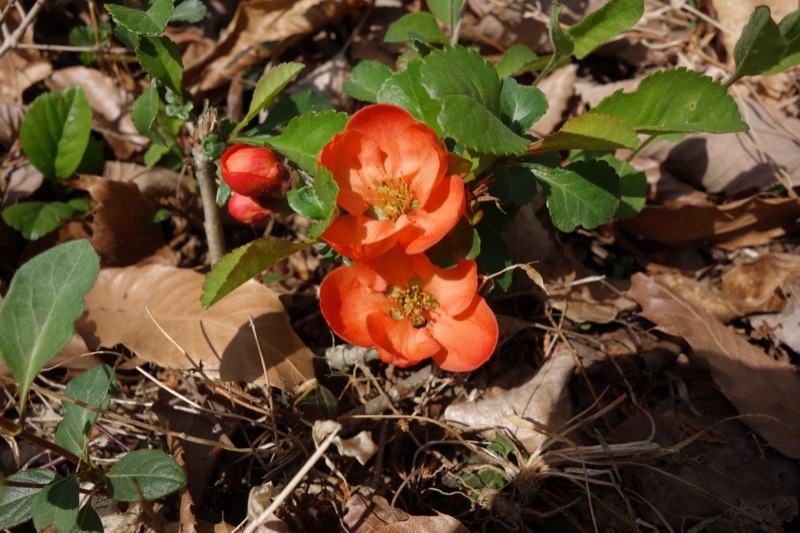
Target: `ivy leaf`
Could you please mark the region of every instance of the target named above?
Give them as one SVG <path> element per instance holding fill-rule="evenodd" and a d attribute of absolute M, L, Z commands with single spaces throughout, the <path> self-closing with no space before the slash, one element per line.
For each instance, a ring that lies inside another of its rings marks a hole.
<path fill-rule="evenodd" d="M 765 6 L 757 6 L 753 12 L 734 48 L 733 52 L 736 68 L 727 85 L 731 84 L 742 77 L 758 75 L 775 66 L 779 63 L 787 47 L 787 43 L 783 36 L 779 27 L 772 19 L 769 7 Z"/>
<path fill-rule="evenodd" d="M 501 115 L 504 123 L 517 134 L 523 134 L 538 120 L 545 114 L 548 108 L 547 98 L 541 90 L 533 86 L 520 85 L 512 78 L 505 78 L 502 83 L 501 96 Z"/>
<path fill-rule="evenodd" d="M 23 150 L 33 165 L 48 179 L 71 177 L 80 164 L 88 144 L 91 131 L 92 115 L 91 107 L 82 89 L 77 86 L 69 86 L 61 93 L 45 93 L 37 98 L 27 112 L 20 128 L 20 138 Z"/>
<path fill-rule="evenodd" d="M 66 219 L 73 216 L 76 212 L 70 204 L 63 202 L 45 202 L 31 201 L 10 206 L 1 211 L 4 222 L 18 231 L 28 240 L 36 240 L 63 225 Z"/>
<path fill-rule="evenodd" d="M 140 39 L 139 46 L 136 50 L 136 55 L 146 72 L 163 83 L 167 87 L 180 99 L 182 99 L 182 84 L 183 66 L 180 52 L 177 45 L 167 37 L 155 37 L 145 36 Z"/>
<path fill-rule="evenodd" d="M 147 500 L 154 500 L 176 491 L 186 484 L 186 475 L 174 458 L 159 450 L 141 449 L 130 452 L 114 465 L 106 475 L 106 481 L 114 499 L 121 501 L 140 501 L 139 488 L 143 497 Z"/>
<path fill-rule="evenodd" d="M 68 384 L 64 393 L 66 397 L 74 399 L 102 410 L 108 409 L 111 399 L 115 395 L 117 388 L 113 370 L 108 365 L 99 365 L 72 379 Z M 58 426 L 55 435 L 55 443 L 77 455 L 85 457 L 84 448 L 89 435 L 100 413 L 64 400 L 62 404 L 64 408 L 64 417 Z"/>
<path fill-rule="evenodd" d="M 377 101 L 381 103 L 390 103 L 403 108 L 410 112 L 413 116 L 433 129 L 439 138 L 443 135 L 437 120 L 438 116 L 441 111 L 441 104 L 432 98 L 422 85 L 420 71 L 423 60 L 415 59 L 408 63 L 405 70 L 395 73 L 383 83 L 377 95 Z"/>
<path fill-rule="evenodd" d="M 575 46 L 572 37 L 562 29 L 559 22 L 561 13 L 563 9 L 563 4 L 557 2 L 552 5 L 551 15 L 549 25 L 549 31 L 551 40 L 557 53 L 561 55 L 568 56 L 572 54 Z"/>
<path fill-rule="evenodd" d="M 581 149 L 586 150 L 607 150 L 621 148 L 635 149 L 638 145 L 639 141 L 636 131 L 621 120 L 615 117 L 599 113 L 594 113 L 571 118 L 565 123 L 560 130 L 537 142 L 530 148 L 542 151 Z"/>
<path fill-rule="evenodd" d="M 613 168 L 604 161 L 577 161 L 562 168 L 546 169 L 539 167 L 532 167 L 532 171 L 541 184 L 554 225 L 561 231 L 572 232 L 579 226 L 590 229 L 600 226 L 610 220 L 616 212 L 619 204 L 620 189 L 619 178 Z"/>
<path fill-rule="evenodd" d="M 609 0 L 605 5 L 588 15 L 569 29 L 567 33 L 572 39 L 574 43 L 574 49 L 573 53 L 577 58 L 582 59 L 595 49 L 620 33 L 634 26 L 641 18 L 644 13 L 644 0 Z"/>
<path fill-rule="evenodd" d="M 74 333 L 74 321 L 81 315 L 84 306 L 83 297 L 96 281 L 99 271 L 99 259 L 87 240 L 78 240 L 59 245 L 36 256 L 18 269 L 0 309 L 0 355 L 18 382 L 20 398 L 23 405 L 30 386 L 39 370 L 67 343 Z"/>
<path fill-rule="evenodd" d="M 33 500 L 43 487 L 25 487 L 5 486 L 0 501 L 0 530 L 10 529 L 31 519 Z M 55 471 L 43 469 L 27 469 L 15 473 L 7 477 L 6 481 L 35 485 L 46 485 L 54 480 L 56 476 Z"/>
<path fill-rule="evenodd" d="M 607 97 L 589 112 L 609 115 L 619 118 L 639 133 L 654 134 L 711 132 L 718 133 L 745 131 L 749 128 L 741 119 L 737 105 L 722 85 L 699 73 L 682 68 L 677 68 L 654 73 L 642 80 L 638 88 L 630 93 L 624 93 L 620 90 Z"/>
<path fill-rule="evenodd" d="M 201 303 L 204 308 L 208 308 L 241 285 L 253 277 L 286 257 L 311 245 L 314 242 L 294 242 L 268 236 L 250 242 L 236 249 L 222 257 L 212 268 L 206 277 L 201 298 Z"/>
<path fill-rule="evenodd" d="M 351 78 L 343 85 L 344 92 L 355 99 L 372 103 L 378 103 L 377 95 L 384 82 L 392 76 L 392 70 L 384 64 L 376 61 L 366 60 L 358 63 L 353 69 L 351 73 Z"/>
<path fill-rule="evenodd" d="M 75 476 L 69 476 L 52 481 L 36 494 L 32 508 L 33 522 L 37 531 L 41 531 L 52 525 L 56 526 L 57 531 L 71 531 L 77 520 L 79 508 L 79 482 Z"/>
<path fill-rule="evenodd" d="M 395 22 L 390 25 L 383 40 L 389 43 L 406 42 L 410 41 L 415 35 L 428 42 L 436 42 L 440 43 L 447 42 L 447 38 L 443 33 L 435 19 L 430 13 L 418 11 L 404 15 Z"/>
<path fill-rule="evenodd" d="M 169 22 L 176 22 L 197 23 L 204 19 L 207 13 L 207 9 L 201 0 L 185 0 L 175 7 Z"/>
<path fill-rule="evenodd" d="M 309 174 L 313 174 L 316 168 L 316 162 L 318 153 L 335 135 L 343 130 L 349 117 L 345 114 L 331 110 L 307 113 L 291 120 L 280 135 L 266 138 L 264 142 L 296 163 Z"/>
<path fill-rule="evenodd" d="M 147 11 L 129 8 L 118 4 L 105 4 L 106 9 L 117 24 L 124 27 L 128 30 L 137 34 L 144 35 L 152 35 L 159 34 L 163 32 L 173 13 L 173 0 L 154 0 Z"/>
<path fill-rule="evenodd" d="M 497 64 L 495 68 L 500 78 L 517 75 L 527 71 L 527 66 L 533 62 L 539 59 L 539 56 L 531 50 L 528 46 L 521 44 L 517 44 L 510 47 L 505 53 L 503 57 Z"/>
<path fill-rule="evenodd" d="M 250 122 L 260 111 L 268 106 L 277 96 L 300 72 L 305 67 L 301 63 L 281 63 L 270 70 L 263 75 L 257 83 L 249 109 L 244 118 L 236 125 L 230 135 L 233 136 Z"/>
<path fill-rule="evenodd" d="M 779 24 L 780 32 L 787 44 L 786 48 L 778 65 L 764 72 L 765 76 L 779 73 L 787 69 L 800 63 L 800 10 L 797 10 L 784 17 Z"/>

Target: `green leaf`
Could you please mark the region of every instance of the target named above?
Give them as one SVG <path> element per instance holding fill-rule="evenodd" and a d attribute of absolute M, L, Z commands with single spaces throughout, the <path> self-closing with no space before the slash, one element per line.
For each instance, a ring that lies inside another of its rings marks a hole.
<path fill-rule="evenodd" d="M 139 133 L 156 142 L 161 142 L 160 138 L 154 128 L 159 110 L 159 96 L 157 88 L 154 81 L 134 102 L 131 109 L 131 117 L 135 127 Z"/>
<path fill-rule="evenodd" d="M 644 0 L 609 0 L 605 5 L 588 15 L 582 20 L 569 29 L 567 33 L 573 39 L 574 45 L 573 53 L 577 58 L 582 59 L 596 48 L 622 32 L 634 26 L 641 18 L 644 12 Z"/>
<path fill-rule="evenodd" d="M 563 125 L 561 129 L 535 144 L 532 148 L 545 151 L 578 149 L 591 150 L 611 150 L 619 148 L 626 148 L 635 149 L 639 143 L 638 135 L 634 129 L 618 118 L 609 115 L 598 113 L 592 113 L 571 118 Z"/>
<path fill-rule="evenodd" d="M 495 197 L 502 205 L 515 204 L 520 206 L 526 204 L 532 200 L 536 191 L 536 181 L 530 169 L 525 167 L 508 166 L 499 164 L 493 166 L 488 169 L 488 174 L 493 177 L 493 183 L 490 190 L 491 196 Z"/>
<path fill-rule="evenodd" d="M 481 253 L 476 259 L 479 272 L 486 274 L 491 274 L 499 272 L 511 265 L 511 254 L 509 248 L 502 235 L 494 228 L 484 223 L 477 225 L 477 229 L 481 243 Z M 503 291 L 507 291 L 511 285 L 513 272 L 509 270 L 503 274 L 490 280 Z"/>
<path fill-rule="evenodd" d="M 621 196 L 620 203 L 614 218 L 619 219 L 625 219 L 633 217 L 641 211 L 646 202 L 648 184 L 645 173 L 636 170 L 630 163 L 617 159 L 612 152 L 600 152 L 588 151 L 577 151 L 570 154 L 570 159 L 574 161 L 587 160 L 602 160 L 609 164 L 617 173 L 620 179 Z"/>
<path fill-rule="evenodd" d="M 448 28 L 453 28 L 455 25 L 463 3 L 463 0 L 427 0 L 428 7 L 435 17 L 444 23 Z"/>
<path fill-rule="evenodd" d="M 527 66 L 531 63 L 539 59 L 539 56 L 531 50 L 528 46 L 521 44 L 517 44 L 510 47 L 505 53 L 502 59 L 498 63 L 495 68 L 500 78 L 517 75 L 527 71 Z"/>
<path fill-rule="evenodd" d="M 54 93 L 46 93 L 37 98 L 27 112 L 20 128 L 20 138 L 24 152 L 34 166 L 48 179 L 71 177 L 80 163 L 88 144 L 91 131 L 92 113 L 89 103 L 80 87 L 72 86 L 65 88 L 62 94 Z"/>
<path fill-rule="evenodd" d="M 106 9 L 117 24 L 124 27 L 128 30 L 137 34 L 144 35 L 150 35 L 159 34 L 163 32 L 173 13 L 173 0 L 154 0 L 149 8 L 145 11 L 130 8 L 116 4 L 105 4 Z"/>
<path fill-rule="evenodd" d="M 182 100 L 182 84 L 183 66 L 180 52 L 177 45 L 167 37 L 151 37 L 147 36 L 141 38 L 139 46 L 136 51 L 137 57 L 147 73 L 160 81 Z"/>
<path fill-rule="evenodd" d="M 572 54 L 575 46 L 572 37 L 563 30 L 560 25 L 560 16 L 564 6 L 557 2 L 552 5 L 551 15 L 549 25 L 549 33 L 556 52 L 561 55 L 568 56 Z"/>
<path fill-rule="evenodd" d="M 443 269 L 455 267 L 461 259 L 473 260 L 480 254 L 481 248 L 481 242 L 478 233 L 466 218 L 462 217 L 454 228 L 443 238 L 432 247 L 425 251 L 426 256 L 430 259 L 432 263 Z"/>
<path fill-rule="evenodd" d="M 64 393 L 67 398 L 71 398 L 96 407 L 101 410 L 107 410 L 117 390 L 113 369 L 106 365 L 99 365 L 72 379 L 68 384 Z M 64 400 L 62 404 L 64 408 L 64 417 L 58 426 L 55 435 L 55 443 L 77 455 L 86 457 L 84 450 L 85 444 L 97 418 L 99 413 Z"/>
<path fill-rule="evenodd" d="M 249 123 L 260 111 L 268 106 L 277 96 L 300 72 L 304 68 L 303 64 L 290 62 L 279 64 L 264 74 L 257 83 L 249 109 L 246 115 L 236 126 L 231 133 L 231 137 L 239 131 Z"/>
<path fill-rule="evenodd" d="M 624 93 L 620 90 L 607 97 L 589 112 L 611 115 L 622 120 L 639 133 L 655 134 L 708 132 L 719 133 L 746 131 L 749 127 L 741 120 L 737 104 L 722 85 L 699 73 L 682 68 L 657 72 L 643 79 L 637 89 L 630 93 Z"/>
<path fill-rule="evenodd" d="M 185 485 L 186 481 L 185 473 L 172 456 L 158 450 L 140 449 L 127 454 L 106 473 L 106 481 L 114 499 L 122 501 L 140 501 L 137 484 L 146 501 L 154 500 L 176 491 Z"/>
<path fill-rule="evenodd" d="M 319 152 L 335 135 L 343 130 L 349 117 L 345 114 L 331 110 L 326 110 L 320 112 L 308 113 L 292 119 L 280 135 L 263 139 L 271 147 L 298 164 L 302 169 L 311 174 L 315 172 L 317 156 Z"/>
<path fill-rule="evenodd" d="M 369 60 L 359 62 L 353 69 L 350 78 L 344 85 L 344 92 L 355 99 L 372 103 L 377 103 L 377 95 L 384 82 L 392 76 L 392 70 L 387 66 L 380 62 Z"/>
<path fill-rule="evenodd" d="M 288 256 L 313 244 L 313 242 L 294 242 L 269 236 L 265 236 L 242 246 L 225 255 L 215 264 L 207 275 L 203 287 L 203 293 L 201 297 L 201 303 L 204 308 L 208 308 L 251 278 Z"/>
<path fill-rule="evenodd" d="M 105 161 L 104 144 L 93 136 L 90 136 L 86 149 L 76 171 L 79 174 L 83 174 L 102 175 Z"/>
<path fill-rule="evenodd" d="M 417 36 L 428 42 L 446 42 L 447 38 L 443 33 L 435 19 L 430 13 L 418 11 L 404 15 L 394 23 L 390 25 L 384 38 L 385 42 L 393 43 L 400 42 L 407 42 Z"/>
<path fill-rule="evenodd" d="M 31 519 L 33 501 L 42 487 L 20 487 L 6 486 L 0 501 L 0 529 L 10 529 Z M 54 480 L 56 476 L 55 471 L 42 469 L 26 469 L 13 474 L 7 477 L 6 481 L 19 483 L 45 485 Z"/>
<path fill-rule="evenodd" d="M 309 229 L 309 236 L 315 239 L 319 238 L 335 217 L 339 215 L 336 206 L 336 202 L 339 191 L 338 185 L 335 181 L 331 172 L 326 167 L 318 167 L 316 173 L 313 184 L 314 192 L 324 209 L 324 216 L 321 221 L 317 223 Z"/>
<path fill-rule="evenodd" d="M 328 110 L 333 108 L 332 103 L 312 90 L 308 90 L 290 95 L 276 103 L 270 111 L 263 123 L 258 127 L 259 131 L 267 132 L 275 128 L 286 124 L 293 118 L 308 112 Z"/>
<path fill-rule="evenodd" d="M 547 98 L 541 90 L 533 86 L 520 85 L 512 78 L 505 78 L 502 85 L 501 96 L 501 115 L 504 123 L 517 134 L 523 134 L 538 120 L 545 114 L 548 108 Z"/>
<path fill-rule="evenodd" d="M 32 513 L 33 522 L 38 532 L 51 525 L 55 525 L 58 531 L 69 532 L 76 524 L 79 508 L 79 483 L 77 477 L 71 476 L 57 479 L 45 486 L 34 498 Z"/>
<path fill-rule="evenodd" d="M 613 168 L 603 161 L 579 161 L 562 168 L 556 168 L 548 170 L 541 167 L 533 167 L 532 171 L 541 184 L 554 225 L 561 231 L 570 232 L 581 226 L 587 229 L 595 228 L 609 221 L 616 213 L 619 203 L 620 190 L 619 179 Z"/>
<path fill-rule="evenodd" d="M 468 98 L 483 106 L 492 114 L 499 117 L 500 113 L 500 100 L 501 82 L 494 67 L 477 52 L 460 46 L 440 50 L 435 50 L 422 59 L 420 74 L 422 83 L 432 97 L 441 99 L 448 96 L 456 96 Z"/>
<path fill-rule="evenodd" d="M 207 13 L 207 9 L 201 0 L 185 0 L 175 7 L 170 19 L 169 22 L 173 23 L 177 22 L 196 23 L 204 19 Z"/>
<path fill-rule="evenodd" d="M 320 220 L 325 218 L 329 213 L 321 199 L 317 195 L 313 188 L 308 186 L 304 186 L 290 190 L 287 195 L 288 202 L 291 209 L 305 217 L 312 220 Z"/>
<path fill-rule="evenodd" d="M 83 297 L 94 284 L 99 272 L 99 260 L 88 241 L 80 240 L 61 244 L 36 256 L 19 268 L 12 281 L 5 299 L 0 308 L 0 355 L 18 381 L 20 397 L 23 404 L 30 386 L 39 370 L 67 343 L 74 333 L 74 322 L 83 312 Z"/>
<path fill-rule="evenodd" d="M 71 217 L 75 212 L 74 208 L 65 202 L 33 202 L 25 202 L 5 208 L 2 213 L 3 220 L 10 226 L 17 230 L 28 240 L 36 240 L 43 236 L 60 227 L 64 224 L 64 219 Z"/>
<path fill-rule="evenodd" d="M 491 153 L 497 155 L 513 155 L 522 153 L 530 146 L 531 141 L 519 136 L 503 124 L 501 120 L 478 102 L 466 96 L 453 95 L 442 98 L 443 108 L 438 120 L 444 135 L 453 139 L 464 147 L 484 153 Z"/>
<path fill-rule="evenodd" d="M 441 104 L 433 99 L 431 97 L 422 85 L 420 71 L 422 63 L 422 59 L 414 59 L 408 63 L 405 70 L 396 73 L 383 83 L 377 95 L 377 101 L 381 103 L 388 103 L 396 105 L 405 109 L 409 112 L 418 120 L 424 123 L 433 129 L 438 137 L 442 136 L 441 128 L 437 120 L 438 116 L 441 111 Z"/>
<path fill-rule="evenodd" d="M 102 522 L 99 516 L 92 506 L 90 501 L 85 504 L 80 510 L 77 517 L 76 526 L 72 529 L 72 533 L 104 533 L 104 528 Z"/>
<path fill-rule="evenodd" d="M 780 32 L 787 44 L 786 48 L 778 65 L 770 69 L 763 74 L 770 75 L 779 73 L 793 66 L 800 64 L 800 10 L 797 10 L 784 17 L 779 24 Z"/>
<path fill-rule="evenodd" d="M 757 6 L 753 12 L 734 48 L 733 52 L 736 68 L 727 85 L 729 85 L 744 76 L 758 75 L 779 64 L 788 44 L 781 33 L 779 26 L 772 20 L 769 7 L 765 6 Z"/>

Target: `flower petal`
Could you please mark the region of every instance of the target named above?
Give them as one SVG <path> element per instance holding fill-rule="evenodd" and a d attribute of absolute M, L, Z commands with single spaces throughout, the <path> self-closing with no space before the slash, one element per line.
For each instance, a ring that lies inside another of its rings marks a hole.
<path fill-rule="evenodd" d="M 380 256 L 368 261 L 354 262 L 353 266 L 357 269 L 357 274 L 361 283 L 374 290 L 384 292 L 391 284 L 405 289 L 411 279 L 423 276 L 415 267 L 416 263 L 414 259 L 404 252 L 402 248 L 395 246 Z M 427 258 L 423 255 L 422 260 L 427 262 Z M 432 264 L 431 268 L 435 268 Z"/>
<path fill-rule="evenodd" d="M 377 351 L 382 361 L 402 367 L 406 367 L 417 363 L 441 351 L 441 346 L 431 336 L 427 328 L 414 328 L 408 319 L 396 320 L 384 313 L 376 312 L 367 316 L 367 328 Z"/>
<path fill-rule="evenodd" d="M 325 167 L 332 173 L 333 177 L 339 188 L 336 202 L 350 213 L 356 215 L 360 215 L 370 207 L 370 199 L 372 195 L 372 183 L 369 179 L 369 175 L 376 172 L 374 166 L 379 154 L 379 147 L 361 134 L 347 129 L 343 132 L 335 135 L 333 139 L 322 148 L 318 157 L 318 164 Z"/>
<path fill-rule="evenodd" d="M 413 256 L 413 269 L 422 280 L 425 292 L 435 297 L 437 302 L 437 309 L 450 316 L 456 316 L 462 313 L 472 304 L 478 289 L 477 266 L 475 262 L 462 259 L 455 267 L 448 269 L 442 269 L 432 264 L 424 253 Z"/>
<path fill-rule="evenodd" d="M 336 252 L 355 260 L 365 260 L 374 258 L 386 252 L 396 243 L 397 237 L 395 223 L 389 220 L 376 220 L 366 217 L 347 214 L 333 221 L 321 236 Z"/>
<path fill-rule="evenodd" d="M 406 231 L 399 242 L 409 254 L 418 254 L 428 249 L 438 242 L 450 231 L 454 228 L 465 211 L 465 195 L 463 182 L 460 176 L 455 175 L 447 178 L 435 188 L 428 202 L 407 214 L 414 231 Z"/>
<path fill-rule="evenodd" d="M 444 315 L 436 316 L 428 326 L 432 335 L 442 346 L 442 351 L 434 355 L 433 359 L 442 369 L 455 372 L 464 372 L 474 370 L 483 364 L 492 354 L 498 341 L 499 331 L 496 317 L 482 297 L 476 296 L 469 308 L 461 314 L 454 317 Z"/>
<path fill-rule="evenodd" d="M 390 309 L 390 301 L 381 293 L 370 290 L 359 282 L 352 267 L 344 266 L 336 269 L 325 277 L 320 286 L 320 308 L 325 319 L 336 334 L 348 343 L 360 346 L 372 346 L 373 342 L 366 326 L 365 317 L 371 313 L 378 312 L 386 315 Z"/>

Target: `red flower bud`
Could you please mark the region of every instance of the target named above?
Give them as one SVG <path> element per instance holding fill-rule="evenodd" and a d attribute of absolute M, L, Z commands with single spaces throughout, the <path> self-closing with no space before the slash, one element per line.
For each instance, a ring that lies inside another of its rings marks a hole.
<path fill-rule="evenodd" d="M 239 194 L 234 192 L 228 202 L 228 209 L 231 215 L 236 219 L 244 223 L 249 224 L 255 223 L 264 220 L 272 211 L 264 207 L 251 197 Z"/>
<path fill-rule="evenodd" d="M 257 197 L 283 184 L 284 172 L 277 158 L 272 150 L 241 143 L 229 147 L 221 157 L 220 164 L 222 177 L 232 190 L 241 195 L 252 197 Z"/>

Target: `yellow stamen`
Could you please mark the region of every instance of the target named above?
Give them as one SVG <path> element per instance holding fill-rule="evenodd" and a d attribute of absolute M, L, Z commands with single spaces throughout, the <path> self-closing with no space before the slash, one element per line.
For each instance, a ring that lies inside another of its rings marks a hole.
<path fill-rule="evenodd" d="M 402 215 L 407 213 L 414 207 L 415 201 L 411 194 L 407 182 L 401 179 L 391 178 L 386 178 L 382 180 L 374 180 L 374 195 L 372 202 L 378 215 L 378 218 L 396 220 Z"/>
<path fill-rule="evenodd" d="M 436 298 L 422 290 L 422 283 L 419 278 L 415 278 L 409 281 L 407 289 L 402 289 L 397 286 L 390 286 L 385 294 L 391 301 L 393 305 L 389 315 L 396 320 L 400 320 L 404 318 L 409 318 L 413 327 L 418 328 L 424 327 L 427 323 L 426 313 L 437 305 Z"/>

